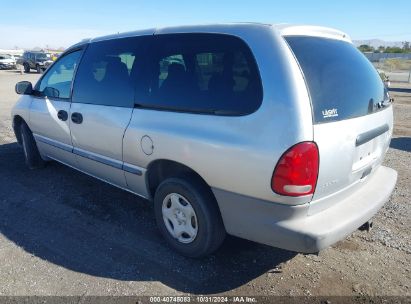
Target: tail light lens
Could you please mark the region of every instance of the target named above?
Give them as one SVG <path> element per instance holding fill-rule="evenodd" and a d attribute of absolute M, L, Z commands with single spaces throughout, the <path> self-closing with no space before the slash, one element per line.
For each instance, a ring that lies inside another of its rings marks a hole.
<path fill-rule="evenodd" d="M 271 182 L 271 186 L 273 191 L 279 194 L 289 196 L 299 196 L 313 194 L 315 190 L 318 175 L 319 165 L 319 154 L 317 145 L 313 142 L 302 142 L 292 147 L 284 153 L 276 165 Z"/>

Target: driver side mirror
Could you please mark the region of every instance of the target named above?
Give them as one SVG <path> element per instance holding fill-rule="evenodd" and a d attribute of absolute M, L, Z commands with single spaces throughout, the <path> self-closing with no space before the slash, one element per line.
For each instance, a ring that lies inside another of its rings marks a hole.
<path fill-rule="evenodd" d="M 32 83 L 28 81 L 21 81 L 16 84 L 15 89 L 16 93 L 20 95 L 30 95 L 34 92 L 33 91 Z"/>

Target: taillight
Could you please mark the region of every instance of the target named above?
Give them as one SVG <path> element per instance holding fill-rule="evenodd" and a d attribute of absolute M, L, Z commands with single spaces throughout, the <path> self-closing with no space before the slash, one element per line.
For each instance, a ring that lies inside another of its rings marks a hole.
<path fill-rule="evenodd" d="M 277 164 L 274 171 L 271 182 L 271 186 L 273 191 L 279 194 L 289 196 L 299 196 L 313 194 L 315 189 L 318 175 L 319 165 L 319 154 L 317 145 L 313 142 L 302 142 L 295 145 L 285 152 L 280 159 Z"/>

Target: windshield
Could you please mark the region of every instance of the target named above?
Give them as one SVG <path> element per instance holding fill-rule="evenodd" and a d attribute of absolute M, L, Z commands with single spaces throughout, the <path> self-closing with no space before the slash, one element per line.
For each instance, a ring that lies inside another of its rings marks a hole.
<path fill-rule="evenodd" d="M 48 54 L 42 53 L 38 54 L 35 56 L 39 59 L 48 59 L 49 58 Z"/>
<path fill-rule="evenodd" d="M 385 107 L 388 95 L 378 73 L 366 57 L 350 43 L 338 40 L 314 37 L 289 36 L 285 38 L 295 55 L 300 65 L 310 92 L 315 123 L 322 123 L 352 118 L 370 114 Z"/>

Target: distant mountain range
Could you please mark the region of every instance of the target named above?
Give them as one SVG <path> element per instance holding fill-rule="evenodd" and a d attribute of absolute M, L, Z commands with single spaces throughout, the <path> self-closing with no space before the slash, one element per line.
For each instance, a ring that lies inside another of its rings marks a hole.
<path fill-rule="evenodd" d="M 364 45 L 368 45 L 378 49 L 379 46 L 390 47 L 401 47 L 403 46 L 402 41 L 386 41 L 379 39 L 370 39 L 366 40 L 353 40 L 353 43 L 357 46 Z"/>

